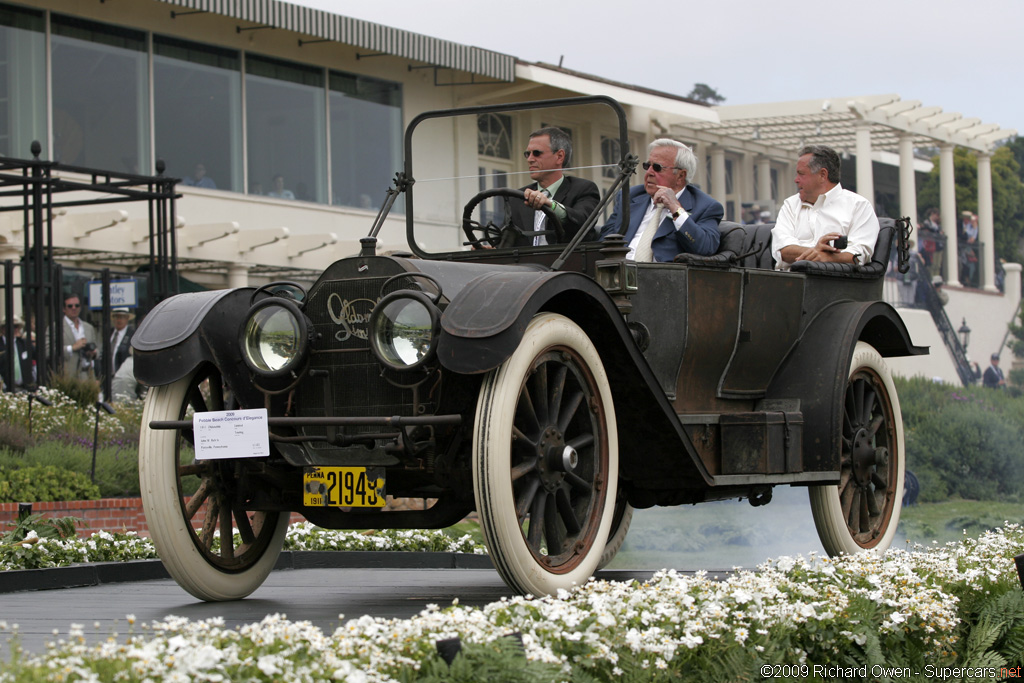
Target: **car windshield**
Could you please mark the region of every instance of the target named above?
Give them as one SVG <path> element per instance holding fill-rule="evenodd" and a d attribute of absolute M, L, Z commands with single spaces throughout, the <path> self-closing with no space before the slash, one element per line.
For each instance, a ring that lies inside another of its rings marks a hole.
<path fill-rule="evenodd" d="M 614 208 L 612 199 L 600 206 L 601 199 L 615 186 L 623 156 L 629 152 L 624 118 L 618 104 L 605 98 L 576 98 L 567 100 L 429 112 L 415 119 L 407 132 L 405 173 L 415 181 L 405 194 L 409 247 L 420 256 L 485 249 L 534 248 L 558 253 L 589 220 L 592 225 L 585 238 L 592 242 Z M 535 211 L 524 204 L 521 188 L 536 188 L 557 182 L 554 199 L 561 200 L 559 225 L 535 217 Z M 549 132 L 531 138 L 533 131 Z"/>

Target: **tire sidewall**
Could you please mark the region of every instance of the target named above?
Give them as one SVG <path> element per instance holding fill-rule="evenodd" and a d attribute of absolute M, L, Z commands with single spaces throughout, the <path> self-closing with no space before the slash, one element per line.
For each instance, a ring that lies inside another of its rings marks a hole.
<path fill-rule="evenodd" d="M 547 595 L 585 583 L 597 569 L 611 529 L 618 478 L 618 455 L 617 432 L 612 397 L 606 373 L 597 350 L 584 331 L 567 317 L 544 312 L 531 320 L 517 349 L 500 367 L 487 374 L 480 391 L 474 428 L 473 476 L 475 500 L 487 544 L 496 568 L 510 586 L 522 594 Z M 563 573 L 550 572 L 537 562 L 524 537 L 515 513 L 515 499 L 510 475 L 511 461 L 511 434 L 520 390 L 536 358 L 548 348 L 556 345 L 566 346 L 577 353 L 593 375 L 604 408 L 606 437 L 608 445 L 608 470 L 600 521 L 591 547 L 584 558 L 572 569 Z"/>

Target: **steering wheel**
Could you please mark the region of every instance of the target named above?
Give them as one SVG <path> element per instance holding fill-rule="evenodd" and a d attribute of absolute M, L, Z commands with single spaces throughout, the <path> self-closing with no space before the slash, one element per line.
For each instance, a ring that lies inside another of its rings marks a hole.
<path fill-rule="evenodd" d="M 471 245 L 478 246 L 485 243 L 491 247 L 500 247 L 504 235 L 510 231 L 531 238 L 537 234 L 554 234 L 554 242 L 565 242 L 565 237 L 563 227 L 560 221 L 548 206 L 540 210 L 546 218 L 547 230 L 538 233 L 525 231 L 512 223 L 511 211 L 506 211 L 504 222 L 500 225 L 496 225 L 490 220 L 484 225 L 472 219 L 473 212 L 479 204 L 491 197 L 500 196 L 525 202 L 524 191 L 510 188 L 491 188 L 475 195 L 465 206 L 462 222 L 463 229 Z"/>

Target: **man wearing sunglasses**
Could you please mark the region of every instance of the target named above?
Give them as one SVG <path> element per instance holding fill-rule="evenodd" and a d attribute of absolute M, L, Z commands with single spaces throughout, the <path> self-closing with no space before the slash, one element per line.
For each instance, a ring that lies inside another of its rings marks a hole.
<path fill-rule="evenodd" d="M 65 371 L 72 376 L 87 379 L 93 377 L 93 366 L 97 353 L 95 328 L 89 323 L 80 319 L 81 305 L 78 295 L 74 294 L 67 294 L 64 300 L 63 351 Z"/>
<path fill-rule="evenodd" d="M 521 188 L 525 196 L 525 202 L 512 201 L 510 207 L 512 223 L 520 230 L 505 232 L 499 247 L 542 246 L 554 241 L 554 235 L 524 235 L 523 232 L 534 233 L 546 230 L 546 216 L 539 210 L 548 207 L 561 222 L 566 240 L 571 239 L 600 201 L 600 192 L 593 182 L 579 177 L 563 175 L 563 168 L 570 166 L 572 151 L 571 139 L 562 129 L 555 127 L 545 127 L 531 133 L 525 154 L 531 178 L 536 182 Z"/>
<path fill-rule="evenodd" d="M 623 238 L 631 249 L 626 258 L 640 262 L 672 262 L 677 254 L 685 252 L 711 256 L 717 250 L 720 238 L 718 226 L 724 215 L 723 205 L 689 183 L 695 175 L 697 164 L 695 155 L 688 146 L 670 139 L 657 139 L 648 146 L 648 159 L 644 164 L 644 184 L 630 188 L 630 222 Z M 602 238 L 620 232 L 621 226 L 619 200 L 609 221 L 601 230 Z"/>

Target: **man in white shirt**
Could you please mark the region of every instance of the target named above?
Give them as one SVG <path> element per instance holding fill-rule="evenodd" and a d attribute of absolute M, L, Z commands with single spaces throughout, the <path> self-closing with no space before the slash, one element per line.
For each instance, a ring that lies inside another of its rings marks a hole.
<path fill-rule="evenodd" d="M 800 191 L 784 201 L 772 233 L 772 251 L 779 270 L 788 270 L 792 263 L 800 260 L 842 263 L 866 264 L 870 262 L 879 231 L 879 223 L 871 204 L 863 197 L 840 186 L 840 157 L 832 148 L 811 144 L 800 151 L 795 181 Z M 847 246 L 839 249 L 831 243 L 844 235 L 847 239 Z"/>
<path fill-rule="evenodd" d="M 96 332 L 92 325 L 80 318 L 81 310 L 80 298 L 74 294 L 68 294 L 64 300 L 63 340 L 64 350 L 63 354 L 65 370 L 73 376 L 83 379 L 90 379 L 94 377 L 93 370 L 94 361 L 97 355 L 96 340 Z"/>

